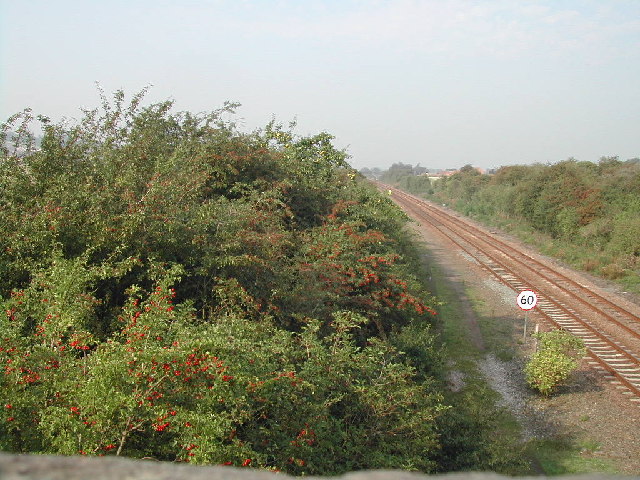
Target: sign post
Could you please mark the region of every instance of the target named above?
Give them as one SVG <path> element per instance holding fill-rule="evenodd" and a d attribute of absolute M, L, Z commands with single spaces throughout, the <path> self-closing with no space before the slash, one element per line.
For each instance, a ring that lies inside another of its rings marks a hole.
<path fill-rule="evenodd" d="M 537 304 L 538 299 L 537 295 L 534 291 L 530 290 L 526 290 L 519 293 L 516 300 L 518 307 L 525 311 L 524 324 L 524 330 L 523 337 L 525 344 L 526 342 L 528 314 L 528 311 L 533 309 Z"/>

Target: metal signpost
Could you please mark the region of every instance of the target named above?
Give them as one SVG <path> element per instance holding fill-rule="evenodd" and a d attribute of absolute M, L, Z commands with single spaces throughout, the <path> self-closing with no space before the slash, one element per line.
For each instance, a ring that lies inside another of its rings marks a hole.
<path fill-rule="evenodd" d="M 524 324 L 524 328 L 523 339 L 526 344 L 527 325 L 528 317 L 528 311 L 533 309 L 537 304 L 538 299 L 537 295 L 534 291 L 530 290 L 526 290 L 519 293 L 516 300 L 518 307 L 525 311 Z"/>

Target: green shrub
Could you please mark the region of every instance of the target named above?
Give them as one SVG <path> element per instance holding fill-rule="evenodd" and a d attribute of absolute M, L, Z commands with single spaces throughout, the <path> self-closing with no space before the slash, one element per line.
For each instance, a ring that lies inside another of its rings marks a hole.
<path fill-rule="evenodd" d="M 558 386 L 562 384 L 579 365 L 578 360 L 585 352 L 584 346 L 581 340 L 565 331 L 559 330 L 544 332 L 533 335 L 539 340 L 539 349 L 533 355 L 525 367 L 526 379 L 530 386 L 546 396 L 550 395 Z"/>

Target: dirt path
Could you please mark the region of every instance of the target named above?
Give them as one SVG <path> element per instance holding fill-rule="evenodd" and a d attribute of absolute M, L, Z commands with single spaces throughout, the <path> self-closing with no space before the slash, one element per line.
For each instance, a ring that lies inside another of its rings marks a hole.
<path fill-rule="evenodd" d="M 502 395 L 502 403 L 521 421 L 524 439 L 539 438 L 563 438 L 583 447 L 583 456 L 606 460 L 614 464 L 622 474 L 640 474 L 640 407 L 630 401 L 607 380 L 584 364 L 569 384 L 550 399 L 543 399 L 532 393 L 526 385 L 522 371 L 524 362 L 533 349 L 533 339 L 523 340 L 524 313 L 517 308 L 515 301 L 517 293 L 497 282 L 473 260 L 438 232 L 426 225 L 414 224 L 413 229 L 428 251 L 429 262 L 435 262 L 458 297 L 471 343 L 481 352 L 486 352 L 479 366 L 494 389 Z M 511 345 L 492 345 L 490 339 L 482 337 L 483 322 L 490 319 L 493 326 L 497 322 Z M 499 360 L 501 348 L 515 349 L 515 359 Z"/>

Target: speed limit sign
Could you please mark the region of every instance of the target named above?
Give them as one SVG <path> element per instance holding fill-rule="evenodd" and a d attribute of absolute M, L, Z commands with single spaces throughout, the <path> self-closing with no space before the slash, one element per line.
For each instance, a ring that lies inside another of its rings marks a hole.
<path fill-rule="evenodd" d="M 519 293 L 516 300 L 517 304 L 521 309 L 526 311 L 531 310 L 536 306 L 537 302 L 537 295 L 534 291 L 526 290 Z"/>

